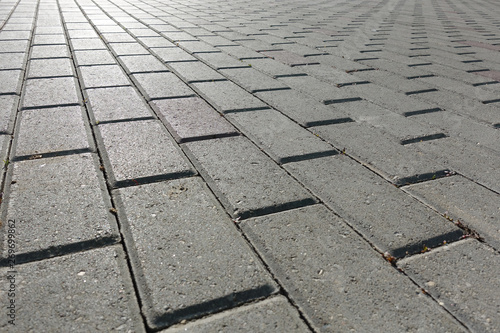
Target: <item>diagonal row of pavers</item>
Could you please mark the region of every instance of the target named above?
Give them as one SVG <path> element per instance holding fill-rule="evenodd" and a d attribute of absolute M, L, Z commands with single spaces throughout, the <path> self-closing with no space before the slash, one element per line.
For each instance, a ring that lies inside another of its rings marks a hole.
<path fill-rule="evenodd" d="M 5 315 L 0 318 L 1 329 L 16 331 L 263 331 L 295 332 L 366 331 L 499 331 L 500 215 L 500 130 L 500 74 L 498 5 L 487 1 L 450 3 L 434 1 L 314 2 L 233 2 L 45 0 L 0 2 L 0 107 L 3 168 L 1 297 Z"/>

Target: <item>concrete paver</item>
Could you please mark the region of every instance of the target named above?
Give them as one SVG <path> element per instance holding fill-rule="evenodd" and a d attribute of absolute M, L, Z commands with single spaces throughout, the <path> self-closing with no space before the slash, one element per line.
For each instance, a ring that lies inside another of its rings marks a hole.
<path fill-rule="evenodd" d="M 24 331 L 230 332 L 429 331 L 498 331 L 496 281 L 499 247 L 500 59 L 500 7 L 494 1 L 374 0 L 288 2 L 256 0 L 250 3 L 234 1 L 177 1 L 8 0 L 0 2 L 0 219 L 0 306 L 9 311 L 0 316 L 0 331 Z M 11 270 L 17 274 L 15 284 L 5 277 Z"/>

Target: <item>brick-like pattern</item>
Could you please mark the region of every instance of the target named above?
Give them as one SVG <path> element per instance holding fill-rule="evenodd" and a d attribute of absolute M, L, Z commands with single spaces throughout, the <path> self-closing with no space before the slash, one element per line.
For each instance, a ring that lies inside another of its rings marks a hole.
<path fill-rule="evenodd" d="M 16 327 L 23 331 L 97 331 L 226 332 L 441 331 L 498 331 L 499 216 L 500 114 L 500 7 L 493 1 L 360 1 L 242 1 L 17 0 L 0 2 L 0 220 L 0 269 L 3 276 L 16 275 Z M 3 280 L 1 307 L 6 310 L 11 281 Z M 12 329 L 5 314 L 0 319 L 2 331 Z"/>

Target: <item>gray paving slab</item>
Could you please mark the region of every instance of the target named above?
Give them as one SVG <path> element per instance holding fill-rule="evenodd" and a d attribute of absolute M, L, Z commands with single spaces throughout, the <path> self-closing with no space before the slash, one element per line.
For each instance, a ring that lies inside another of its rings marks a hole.
<path fill-rule="evenodd" d="M 66 39 L 64 35 L 63 34 L 53 35 L 42 35 L 36 34 L 33 39 L 33 45 L 66 45 Z"/>
<path fill-rule="evenodd" d="M 486 242 L 496 248 L 500 248 L 500 224 L 499 220 L 500 208 L 500 195 L 491 191 L 472 181 L 461 176 L 456 176 L 439 179 L 431 182 L 426 182 L 405 187 L 404 190 L 410 193 L 441 214 L 446 216 L 458 223 L 460 223 L 477 232 L 479 236 L 484 238 Z"/>
<path fill-rule="evenodd" d="M 29 63 L 28 76 L 26 77 L 30 79 L 37 78 L 59 77 L 61 76 L 74 76 L 72 65 L 69 58 L 58 58 L 56 59 L 47 59 L 31 60 Z"/>
<path fill-rule="evenodd" d="M 363 240 L 337 217 L 322 206 L 318 205 L 257 218 L 242 222 L 242 228 L 273 273 L 299 308 L 317 331 L 326 332 L 349 331 L 368 332 L 374 329 L 389 332 L 425 330 L 434 331 L 461 332 L 465 330 L 455 319 L 444 311 L 431 299 L 420 292 L 418 288 L 406 277 L 399 273 Z"/>
<path fill-rule="evenodd" d="M 275 293 L 277 286 L 235 228 L 234 224 L 218 205 L 208 188 L 197 178 L 184 179 L 133 187 L 118 190 L 130 235 L 127 244 L 131 256 L 134 273 L 139 282 L 138 287 L 147 321 L 149 326 L 157 329 L 183 320 L 201 316 Z M 152 233 L 159 237 L 151 238 Z"/>
<path fill-rule="evenodd" d="M 285 169 L 289 172 L 342 217 L 344 218 L 382 252 L 388 252 L 395 257 L 402 257 L 408 254 L 420 252 L 425 246 L 434 247 L 443 243 L 459 239 L 463 233 L 454 224 L 420 203 L 367 169 L 343 155 L 319 158 L 286 164 Z"/>
<path fill-rule="evenodd" d="M 173 69 L 177 75 L 187 82 L 190 83 L 204 81 L 209 81 L 224 80 L 225 78 L 218 72 L 200 61 L 194 62 L 177 62 L 169 63 L 169 67 Z"/>
<path fill-rule="evenodd" d="M 109 51 L 105 50 L 79 50 L 73 52 L 73 57 L 77 66 L 100 65 L 115 65 L 116 61 Z"/>
<path fill-rule="evenodd" d="M 257 70 L 250 67 L 242 68 L 224 69 L 220 72 L 231 80 L 243 87 L 247 90 L 253 93 L 261 91 L 275 90 L 282 89 L 290 89 L 287 85 Z"/>
<path fill-rule="evenodd" d="M 135 74 L 130 77 L 136 82 L 138 87 L 141 92 L 148 100 L 166 98 L 190 97 L 195 95 L 193 90 L 178 77 L 174 74 L 169 72 L 164 72 L 160 73 L 153 73 Z"/>
<path fill-rule="evenodd" d="M 225 116 L 243 133 L 254 141 L 261 149 L 272 157 L 277 163 L 287 163 L 294 160 L 299 159 L 313 158 L 315 156 L 325 154 L 334 154 L 338 152 L 330 145 L 297 124 L 279 112 L 273 109 L 266 109 L 264 110 L 230 113 Z"/>
<path fill-rule="evenodd" d="M 41 59 L 50 58 L 69 57 L 68 49 L 66 45 L 41 45 L 37 46 L 33 46 L 32 49 L 31 55 L 31 59 Z"/>
<path fill-rule="evenodd" d="M 310 332 L 307 326 L 303 323 L 295 309 L 289 304 L 285 298 L 281 296 L 277 296 L 254 304 L 247 305 L 200 320 L 195 322 L 161 331 L 161 333 L 200 332 L 208 332 L 215 331 L 223 333 L 238 332 L 267 332 L 271 331 L 292 332 Z"/>
<path fill-rule="evenodd" d="M 176 141 L 180 143 L 188 141 L 217 137 L 218 136 L 225 136 L 238 133 L 237 131 L 225 118 L 202 99 L 198 97 L 190 98 L 179 98 L 159 100 L 153 100 L 150 104 L 157 112 L 171 132 Z"/>
<path fill-rule="evenodd" d="M 196 58 L 194 57 L 186 51 L 178 47 L 157 47 L 149 49 L 166 63 L 177 62 L 192 61 L 196 61 Z"/>
<path fill-rule="evenodd" d="M 217 53 L 203 53 L 197 54 L 197 57 L 209 65 L 216 69 L 233 68 L 245 67 L 249 65 L 241 61 L 222 52 Z"/>
<path fill-rule="evenodd" d="M 0 50 L 0 54 L 1 53 L 8 52 L 6 53 L 15 52 L 27 52 L 28 50 L 28 41 L 26 40 L 0 40 Z"/>
<path fill-rule="evenodd" d="M 424 254 L 407 259 L 398 263 L 398 267 L 411 277 L 446 309 L 464 323 L 471 331 L 486 332 L 494 332 L 499 330 L 500 324 L 498 313 L 499 293 L 499 282 L 497 278 L 500 268 L 500 260 L 498 252 L 475 240 L 470 239 L 443 247 Z M 442 267 L 448 267 L 444 271 Z"/>
<path fill-rule="evenodd" d="M 77 94 L 77 87 L 75 78 L 71 77 L 63 77 L 59 78 L 53 78 L 35 79 L 27 80 L 25 84 L 25 89 L 22 100 L 22 109 L 31 108 L 49 107 L 81 104 L 80 99 Z"/>
<path fill-rule="evenodd" d="M 81 107 L 65 107 L 61 108 L 23 110 L 18 117 L 19 124 L 15 147 L 15 157 L 26 158 L 30 156 L 76 151 L 87 151 L 91 150 L 88 140 L 88 134 L 83 119 L 84 114 Z"/>
<path fill-rule="evenodd" d="M 147 107 L 145 102 L 134 88 L 130 87 L 112 87 L 106 88 L 88 89 L 84 91 L 87 106 L 91 112 L 90 113 L 91 118 L 94 123 L 115 121 L 120 120 L 139 118 L 152 117 L 152 114 Z"/>
<path fill-rule="evenodd" d="M 247 59 L 242 61 L 250 66 L 257 69 L 262 72 L 267 74 L 273 77 L 285 76 L 300 75 L 304 75 L 304 67 L 291 67 L 287 65 L 283 64 L 276 60 L 269 58 L 260 58 L 256 59 Z"/>
<path fill-rule="evenodd" d="M 35 330 L 84 332 L 89 330 L 99 332 L 118 330 L 141 332 L 145 331 L 132 283 L 127 271 L 125 255 L 119 246 L 113 246 L 25 264 L 17 266 L 14 274 L 7 268 L 1 268 L 2 275 L 11 277 L 2 280 L 3 290 L 9 290 L 9 283 L 15 283 L 15 290 L 16 313 L 13 327 L 8 321 L 12 319 L 5 315 L 0 319 L 0 327 L 5 331 L 11 331 L 14 326 L 16 331 L 22 331 L 26 332 Z M 7 292 L 1 292 L 6 296 Z"/>
<path fill-rule="evenodd" d="M 186 151 L 199 171 L 231 215 L 235 217 L 245 217 L 256 214 L 268 213 L 274 211 L 314 203 L 315 199 L 285 172 L 269 159 L 245 137 L 233 137 L 188 143 L 184 144 Z"/>
<path fill-rule="evenodd" d="M 158 72 L 168 71 L 167 67 L 160 61 L 150 54 L 146 55 L 141 55 L 121 56 L 118 58 L 120 62 L 125 69 L 129 74 L 133 73 L 137 73 Z"/>
<path fill-rule="evenodd" d="M 16 69 L 20 70 L 24 69 L 24 61 L 26 57 L 26 53 L 22 52 L 18 53 L 0 53 L 0 70 L 16 70 Z"/>
<path fill-rule="evenodd" d="M 131 85 L 125 73 L 121 70 L 119 66 L 115 65 L 103 65 L 101 66 L 89 66 L 79 67 L 78 70 L 83 80 L 83 86 L 85 89 L 103 87 L 104 87 Z"/>
<path fill-rule="evenodd" d="M 16 220 L 16 260 L 20 262 L 28 259 L 32 260 L 62 253 L 71 249 L 82 249 L 93 245 L 111 243 L 119 239 L 119 234 L 112 216 L 109 211 L 110 205 L 109 198 L 104 195 L 104 184 L 97 174 L 96 161 L 91 153 L 80 154 L 30 160 L 13 163 L 11 176 L 8 180 L 9 188 L 8 203 L 3 206 L 3 220 Z M 7 247 L 3 246 L 3 258 L 7 258 Z"/>
<path fill-rule="evenodd" d="M 103 40 L 99 38 L 83 38 L 79 39 L 71 39 L 70 42 L 74 50 L 105 50 L 106 46 Z"/>
<path fill-rule="evenodd" d="M 21 91 L 22 80 L 22 76 L 23 70 L 6 70 L 4 71 L 0 71 L 0 94 L 14 94 L 19 95 Z"/>
<path fill-rule="evenodd" d="M 146 48 L 139 44 L 135 43 L 110 43 L 109 45 L 113 53 L 118 56 L 127 55 L 146 55 L 150 54 Z"/>
<path fill-rule="evenodd" d="M 174 144 L 171 138 L 159 122 L 154 120 L 145 120 L 143 121 L 132 121 L 103 124 L 99 125 L 97 134 L 98 142 L 103 149 L 103 154 L 106 158 L 104 164 L 109 173 L 108 177 L 112 186 L 121 186 L 138 184 L 158 180 L 192 176 L 195 172 L 188 161 Z"/>

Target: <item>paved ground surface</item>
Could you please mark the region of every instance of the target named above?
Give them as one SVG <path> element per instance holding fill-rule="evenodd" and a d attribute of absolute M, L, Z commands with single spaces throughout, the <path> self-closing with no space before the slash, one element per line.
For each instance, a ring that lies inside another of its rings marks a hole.
<path fill-rule="evenodd" d="M 0 0 L 0 141 L 2 160 L 1 330 L 17 332 L 154 332 L 500 332 L 500 4 L 493 0 L 218 1 L 154 0 Z"/>

